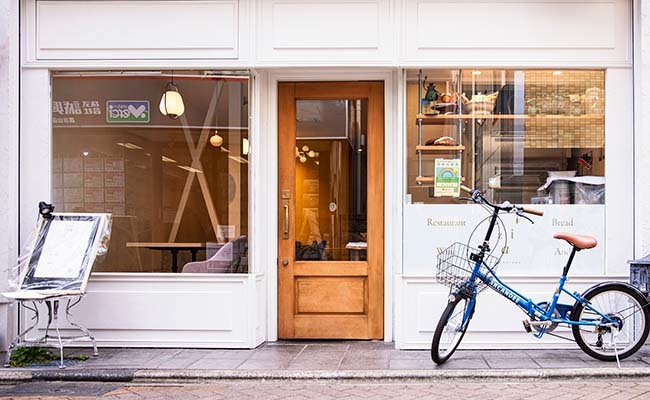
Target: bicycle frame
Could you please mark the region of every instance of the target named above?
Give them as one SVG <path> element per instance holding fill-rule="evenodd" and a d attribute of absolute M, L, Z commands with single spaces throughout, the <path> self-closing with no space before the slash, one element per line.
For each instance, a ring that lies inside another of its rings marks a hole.
<path fill-rule="evenodd" d="M 557 324 L 597 326 L 617 326 L 616 321 L 596 309 L 577 292 L 571 292 L 564 288 L 568 272 L 574 257 L 578 249 L 574 247 L 560 278 L 553 296 L 546 309 L 521 294 L 503 282 L 494 271 L 484 260 L 485 254 L 489 252 L 489 242 L 498 218 L 499 212 L 505 210 L 511 210 L 504 207 L 493 205 L 482 197 L 481 198 L 494 209 L 485 238 L 478 254 L 472 254 L 470 259 L 475 262 L 473 270 L 467 282 L 470 291 L 469 304 L 464 313 L 461 327 L 469 322 L 476 298 L 476 285 L 478 279 L 495 291 L 518 306 L 532 319 L 550 324 L 540 326 L 539 332 L 534 336 L 541 339 L 549 325 Z M 566 294 L 601 318 L 592 320 L 573 321 L 567 316 L 574 306 L 557 303 L 562 293 Z M 488 274 L 481 272 L 481 266 L 487 270 Z M 554 317 L 557 308 L 560 318 Z"/>
<path fill-rule="evenodd" d="M 476 279 L 479 279 L 492 289 L 521 308 L 529 317 L 538 319 L 541 323 L 547 321 L 553 324 L 581 325 L 598 326 L 610 324 L 615 325 L 615 321 L 595 308 L 589 303 L 577 292 L 570 292 L 564 287 L 566 280 L 566 275 L 562 275 L 559 280 L 558 284 L 548 307 L 544 309 L 532 300 L 524 296 L 502 281 L 490 267 L 482 260 L 476 262 L 472 274 L 468 280 L 472 285 L 476 285 Z M 578 302 L 582 303 L 585 308 L 593 312 L 602 318 L 601 320 L 587 321 L 573 321 L 567 317 L 567 313 L 573 306 L 558 304 L 561 293 L 565 293 Z M 542 325 L 539 331 L 535 336 L 540 339 L 544 334 L 546 330 L 546 326 Z M 481 272 L 481 266 L 484 266 L 489 272 L 490 276 Z M 559 305 L 558 311 L 560 314 L 560 318 L 552 316 Z M 474 295 L 470 301 L 476 300 Z M 469 318 L 469 314 L 465 317 Z"/>

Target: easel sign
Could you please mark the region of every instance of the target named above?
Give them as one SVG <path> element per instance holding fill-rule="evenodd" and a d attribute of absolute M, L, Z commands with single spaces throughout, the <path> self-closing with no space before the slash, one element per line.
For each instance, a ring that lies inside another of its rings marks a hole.
<path fill-rule="evenodd" d="M 107 245 L 110 232 L 110 214 L 66 213 L 53 213 L 45 217 L 41 217 L 38 224 L 36 237 L 33 243 L 32 250 L 19 281 L 18 291 L 10 293 L 3 293 L 6 297 L 23 298 L 30 292 L 30 297 L 76 295 L 84 294 L 91 270 L 99 251 Z"/>

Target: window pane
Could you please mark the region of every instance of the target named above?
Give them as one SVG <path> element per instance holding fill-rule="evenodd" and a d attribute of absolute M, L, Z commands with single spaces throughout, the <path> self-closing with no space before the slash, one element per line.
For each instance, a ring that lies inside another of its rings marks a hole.
<path fill-rule="evenodd" d="M 605 237 L 605 70 L 425 69 L 406 71 L 407 196 L 403 211 L 404 218 L 403 273 L 413 276 L 434 274 L 430 260 L 456 241 L 478 247 L 487 231 L 486 209 L 454 198 L 455 194 L 445 184 L 458 189 L 459 183 L 481 190 L 492 202 L 509 201 L 518 205 L 534 203 L 534 208 L 544 211 L 544 217 L 533 217 L 534 225 L 514 215 L 501 215 L 502 224 L 495 228 L 490 247 L 497 257 L 504 257 L 499 265 L 500 273 L 521 276 L 550 276 L 558 272 L 548 265 L 564 265 L 571 249 L 567 244 L 550 238 L 558 232 L 594 235 L 603 244 Z M 594 268 L 605 265 L 605 246 L 601 245 L 581 255 L 582 261 L 571 268 L 573 275 L 592 275 Z M 454 170 L 459 170 L 459 180 L 454 177 Z M 445 163 L 452 168 L 440 168 Z"/>
<path fill-rule="evenodd" d="M 409 72 L 407 81 L 408 191 L 413 202 L 441 204 L 454 202 L 451 197 L 439 196 L 441 185 L 436 185 L 435 172 L 436 159 L 458 159 L 463 183 L 483 191 L 496 202 L 507 200 L 518 203 L 565 204 L 604 204 L 604 71 L 568 70 L 427 70 L 418 75 L 418 71 Z"/>
<path fill-rule="evenodd" d="M 296 105 L 296 214 L 295 222 L 296 242 L 296 261 L 342 260 L 363 261 L 367 259 L 366 225 L 367 175 L 367 150 L 365 141 L 367 125 L 367 99 L 327 100 L 323 101 L 299 100 Z"/>
<path fill-rule="evenodd" d="M 94 272 L 247 272 L 248 196 L 248 77 L 223 77 L 210 73 L 194 72 L 176 73 L 172 80 L 183 100 L 185 111 L 177 120 L 163 115 L 159 107 L 162 95 L 172 78 L 171 74 L 144 75 L 78 74 L 74 75 L 56 74 L 52 78 L 53 168 L 53 199 L 58 211 L 79 212 L 108 212 L 113 214 L 112 235 L 108 255 L 96 264 Z M 173 104 L 167 102 L 168 114 Z"/>

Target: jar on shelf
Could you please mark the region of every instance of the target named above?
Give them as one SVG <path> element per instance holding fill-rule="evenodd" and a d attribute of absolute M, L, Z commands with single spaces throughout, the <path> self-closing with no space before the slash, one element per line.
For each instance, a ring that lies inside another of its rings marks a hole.
<path fill-rule="evenodd" d="M 578 115 L 582 114 L 582 100 L 581 95 L 575 94 L 570 94 L 569 97 L 570 106 L 569 107 L 569 114 L 574 115 Z"/>
<path fill-rule="evenodd" d="M 601 89 L 596 87 L 592 87 L 585 90 L 584 105 L 584 112 L 587 114 L 602 114 L 604 111 L 604 101 Z"/>

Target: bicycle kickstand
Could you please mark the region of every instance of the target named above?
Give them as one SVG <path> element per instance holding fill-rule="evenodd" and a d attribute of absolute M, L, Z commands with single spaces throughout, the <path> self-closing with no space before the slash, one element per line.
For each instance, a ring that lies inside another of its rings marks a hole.
<path fill-rule="evenodd" d="M 612 327 L 611 336 L 611 343 L 614 347 L 614 351 L 618 369 L 621 369 L 621 367 L 618 352 L 616 340 L 619 333 L 619 331 L 616 327 Z"/>

